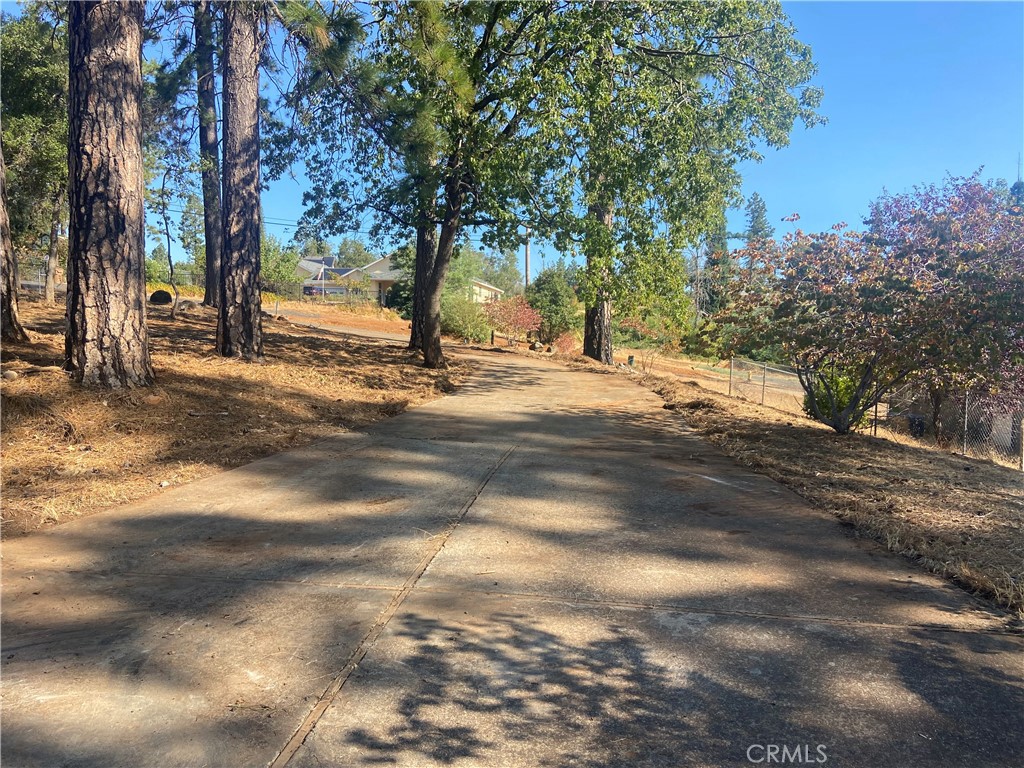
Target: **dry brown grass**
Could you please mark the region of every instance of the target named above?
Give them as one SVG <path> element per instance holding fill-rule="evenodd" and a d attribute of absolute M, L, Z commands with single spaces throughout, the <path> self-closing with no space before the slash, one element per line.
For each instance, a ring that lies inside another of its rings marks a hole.
<path fill-rule="evenodd" d="M 448 372 L 427 371 L 403 345 L 306 328 L 281 321 L 265 321 L 265 364 L 249 364 L 214 356 L 215 317 L 211 312 L 170 321 L 167 308 L 150 309 L 149 325 L 157 383 L 151 389 L 115 392 L 76 388 L 58 368 L 63 358 L 62 309 L 24 300 L 21 311 L 32 338 L 28 344 L 4 344 L 2 369 L 21 372 L 17 379 L 2 382 L 2 514 L 4 535 L 24 532 L 161 492 L 161 483 L 180 484 L 345 430 L 359 428 L 454 389 L 468 369 L 455 360 Z M 358 318 L 332 311 L 338 325 L 351 325 L 365 319 L 376 330 L 401 331 L 405 324 L 386 317 Z"/>
<path fill-rule="evenodd" d="M 696 383 L 652 375 L 643 382 L 666 400 L 666 407 L 676 410 L 687 423 L 739 462 L 777 480 L 821 508 L 829 511 L 894 550 L 1000 605 L 1024 616 L 1024 473 L 986 462 L 952 455 L 936 449 L 906 445 L 858 434 L 842 436 L 811 420 L 706 390 Z"/>

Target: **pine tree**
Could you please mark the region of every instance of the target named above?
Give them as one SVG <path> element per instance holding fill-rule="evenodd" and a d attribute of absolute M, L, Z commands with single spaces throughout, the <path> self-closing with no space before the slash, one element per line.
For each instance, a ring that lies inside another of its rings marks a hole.
<path fill-rule="evenodd" d="M 263 354 L 260 279 L 261 207 L 260 198 L 259 66 L 263 43 L 256 4 L 238 1 L 226 4 L 224 14 L 224 40 L 225 50 L 223 119 L 223 236 L 221 296 L 218 309 L 217 350 L 224 357 L 238 356 L 248 360 L 260 360 Z"/>
<path fill-rule="evenodd" d="M 2 285 L 0 285 L 0 338 L 11 341 L 25 341 L 28 337 L 20 321 L 18 313 L 18 287 L 17 264 L 14 256 L 8 212 L 6 180 L 6 167 L 3 156 L 2 138 L 0 140 L 0 252 L 0 267 L 2 267 Z"/>
<path fill-rule="evenodd" d="M 141 70 L 144 8 L 142 0 L 69 3 L 70 90 L 69 95 L 69 202 L 70 214 L 66 347 L 67 364 L 77 382 L 114 388 L 145 386 L 153 381 L 145 313 L 142 124 L 141 118 L 142 80 Z"/>

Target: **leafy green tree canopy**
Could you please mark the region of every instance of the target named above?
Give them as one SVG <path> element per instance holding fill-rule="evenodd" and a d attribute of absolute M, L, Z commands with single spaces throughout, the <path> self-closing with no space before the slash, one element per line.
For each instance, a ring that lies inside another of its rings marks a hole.
<path fill-rule="evenodd" d="M 355 268 L 364 266 L 378 259 L 374 254 L 370 252 L 360 240 L 353 238 L 343 238 L 339 244 L 336 253 L 338 259 L 336 265 L 340 267 L 350 267 Z"/>
<path fill-rule="evenodd" d="M 299 250 L 293 247 L 287 247 L 275 235 L 269 235 L 264 232 L 260 240 L 261 281 L 262 285 L 270 287 L 292 285 L 302 281 L 297 275 L 297 268 L 301 255 Z"/>
<path fill-rule="evenodd" d="M 564 333 L 579 330 L 582 326 L 582 306 L 577 297 L 573 286 L 576 279 L 577 268 L 560 259 L 556 264 L 541 271 L 526 290 L 526 297 L 530 305 L 539 312 L 541 317 L 540 330 L 541 340 L 548 344 Z"/>
<path fill-rule="evenodd" d="M 67 184 L 68 108 L 68 46 L 66 22 L 48 16 L 43 3 L 29 3 L 18 18 L 4 13 L 0 22 L 0 45 L 3 51 L 3 86 L 0 92 L 3 115 L 3 145 L 8 173 L 10 225 L 15 242 L 34 239 L 50 229 L 54 197 L 62 197 Z"/>

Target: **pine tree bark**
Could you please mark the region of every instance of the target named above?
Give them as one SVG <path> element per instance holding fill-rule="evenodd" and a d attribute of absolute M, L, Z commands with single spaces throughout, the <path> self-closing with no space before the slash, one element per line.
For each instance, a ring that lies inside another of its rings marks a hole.
<path fill-rule="evenodd" d="M 9 341 L 28 341 L 28 336 L 20 321 L 18 311 L 18 269 L 14 252 L 9 220 L 6 181 L 6 167 L 3 155 L 2 140 L 0 140 L 0 252 L 0 267 L 2 267 L 2 285 L 0 285 L 0 338 Z"/>
<path fill-rule="evenodd" d="M 47 263 L 44 290 L 44 298 L 47 303 L 55 303 L 55 286 L 58 257 L 58 238 L 60 225 L 61 199 L 63 191 L 54 194 L 51 216 L 51 225 L 49 237 Z"/>
<path fill-rule="evenodd" d="M 437 240 L 436 226 L 432 223 L 423 223 L 417 229 L 411 329 L 409 349 L 422 351 L 424 347 L 424 319 L 426 315 L 426 288 L 433 270 L 436 256 Z"/>
<path fill-rule="evenodd" d="M 584 355 L 605 364 L 612 365 L 613 359 L 611 328 L 611 303 L 608 297 L 606 286 L 610 278 L 606 270 L 591 263 L 589 268 L 600 270 L 599 285 L 594 302 L 586 308 L 584 335 Z M 610 204 L 591 207 L 591 215 L 596 218 L 598 223 L 610 233 L 613 221 L 613 212 Z M 604 244 L 610 241 L 610 237 L 601 237 L 600 242 Z M 598 258 L 592 258 L 595 263 Z"/>
<path fill-rule="evenodd" d="M 219 303 L 221 287 L 222 232 L 223 213 L 221 204 L 219 150 L 217 125 L 216 84 L 214 52 L 213 12 L 211 0 L 195 0 L 194 8 L 195 47 L 199 120 L 199 137 L 204 216 L 205 251 L 206 255 L 204 305 L 216 307 Z"/>
<path fill-rule="evenodd" d="M 261 300 L 259 286 L 261 225 L 259 119 L 259 63 L 263 45 L 255 3 L 231 2 L 224 5 L 223 166 L 223 242 L 220 303 L 218 310 L 217 348 L 220 355 L 260 361 L 263 355 Z"/>
<path fill-rule="evenodd" d="M 141 59 L 144 4 L 141 0 L 94 0 L 69 4 L 70 85 L 69 90 L 69 246 L 66 346 L 66 363 L 76 382 L 113 388 L 145 386 L 153 382 L 145 310 L 142 129 L 140 108 L 142 95 Z"/>

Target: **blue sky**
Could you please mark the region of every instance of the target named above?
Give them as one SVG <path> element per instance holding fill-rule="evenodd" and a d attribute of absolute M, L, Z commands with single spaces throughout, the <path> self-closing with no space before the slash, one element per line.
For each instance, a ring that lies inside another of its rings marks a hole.
<path fill-rule="evenodd" d="M 1016 179 L 1018 154 L 1024 151 L 1024 3 L 887 3 L 796 2 L 783 5 L 803 41 L 811 46 L 820 71 L 814 81 L 826 92 L 821 109 L 829 124 L 808 130 L 797 128 L 788 147 L 767 153 L 763 163 L 742 165 L 744 195 L 757 191 L 764 199 L 778 236 L 798 225 L 806 231 L 821 231 L 840 221 L 859 227 L 870 204 L 886 188 L 891 192 L 907 191 L 916 184 L 940 181 L 946 174 L 967 175 L 984 165 L 983 178 Z M 743 229 L 743 212 L 730 214 L 731 229 Z M 779 221 L 795 211 L 802 217 L 796 226 Z"/>
<path fill-rule="evenodd" d="M 766 200 L 769 216 L 779 236 L 797 226 L 807 231 L 824 231 L 840 220 L 859 227 L 871 202 L 885 190 L 901 193 L 919 183 L 940 182 L 946 174 L 967 175 L 984 165 L 983 178 L 1016 179 L 1018 153 L 1024 151 L 1024 2 L 983 3 L 931 2 L 794 2 L 783 5 L 798 30 L 798 39 L 810 45 L 820 70 L 814 82 L 825 90 L 821 110 L 829 123 L 810 129 L 797 126 L 787 147 L 767 152 L 763 162 L 742 164 L 744 196 L 756 191 Z M 281 179 L 264 194 L 264 211 L 269 221 L 296 221 L 301 214 L 302 182 Z M 534 244 L 532 272 L 557 257 L 552 247 Z M 745 216 L 739 209 L 729 214 L 731 231 L 742 230 Z M 783 223 L 782 218 L 796 212 L 801 218 L 798 224 Z M 281 235 L 288 231 L 280 225 L 267 225 L 270 232 Z"/>

